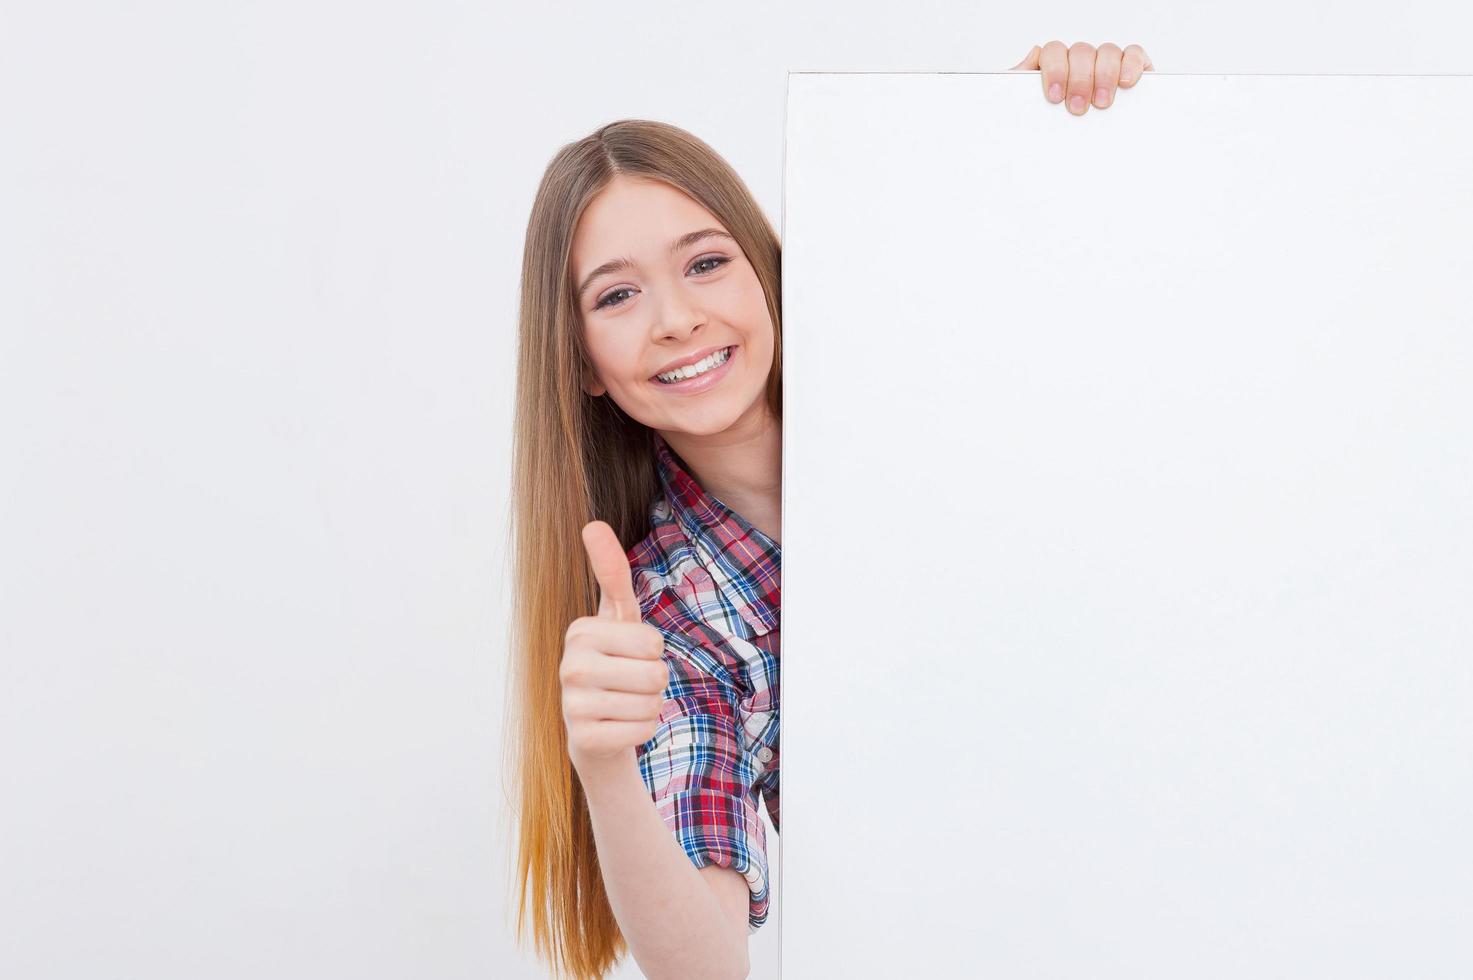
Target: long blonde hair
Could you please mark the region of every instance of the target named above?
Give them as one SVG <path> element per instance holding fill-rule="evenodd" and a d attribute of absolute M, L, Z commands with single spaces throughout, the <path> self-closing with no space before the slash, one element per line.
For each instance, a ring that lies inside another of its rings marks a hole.
<path fill-rule="evenodd" d="M 775 331 L 774 360 L 764 397 L 775 418 L 781 418 L 780 239 L 747 188 L 727 162 L 701 140 L 674 125 L 628 118 L 613 122 L 561 148 L 549 162 L 535 196 L 525 236 L 521 281 L 512 496 L 514 585 L 503 773 L 514 774 L 512 809 L 519 823 L 516 942 L 522 946 L 525 915 L 530 904 L 536 953 L 560 976 L 597 980 L 628 952 L 603 886 L 586 799 L 569 760 L 559 677 L 565 631 L 574 619 L 596 612 L 598 596 L 579 533 L 589 520 L 606 520 L 627 551 L 649 533 L 649 507 L 660 488 L 654 462 L 653 430 L 627 416 L 608 396 L 590 397 L 579 384 L 590 367 L 571 267 L 571 244 L 577 222 L 590 201 L 619 173 L 657 179 L 683 192 L 714 215 L 735 239 L 763 286 Z"/>

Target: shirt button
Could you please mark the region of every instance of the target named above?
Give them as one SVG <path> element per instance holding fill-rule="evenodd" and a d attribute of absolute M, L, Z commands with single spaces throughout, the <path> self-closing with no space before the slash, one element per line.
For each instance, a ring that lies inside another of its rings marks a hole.
<path fill-rule="evenodd" d="M 758 750 L 757 755 L 758 759 L 764 763 L 771 761 L 773 754 L 771 750 L 767 747 L 763 747 Z"/>

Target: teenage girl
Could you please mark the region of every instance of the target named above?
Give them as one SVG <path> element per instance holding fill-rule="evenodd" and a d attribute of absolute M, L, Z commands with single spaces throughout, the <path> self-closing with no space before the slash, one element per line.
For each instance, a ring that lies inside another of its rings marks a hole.
<path fill-rule="evenodd" d="M 748 936 L 764 923 L 769 903 L 765 839 L 758 798 L 779 830 L 778 767 L 781 396 L 780 242 L 736 172 L 706 144 L 676 126 L 620 119 L 559 150 L 547 167 L 533 202 L 524 244 L 514 447 L 515 615 L 508 745 L 520 828 L 518 942 L 530 900 L 537 955 L 578 980 L 601 978 L 628 950 L 650 978 L 746 977 Z M 1116 87 L 1132 87 L 1152 65 L 1142 47 L 1052 42 L 1034 48 L 1013 70 L 1039 70 L 1045 98 L 1077 114 L 1111 105 Z"/>

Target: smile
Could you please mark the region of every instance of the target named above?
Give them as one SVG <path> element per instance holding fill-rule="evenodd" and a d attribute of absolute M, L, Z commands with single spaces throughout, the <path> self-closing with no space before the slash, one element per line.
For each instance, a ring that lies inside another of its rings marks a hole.
<path fill-rule="evenodd" d="M 730 371 L 732 362 L 739 350 L 739 346 L 733 345 L 718 353 L 703 363 L 710 366 L 689 377 L 681 377 L 674 381 L 663 381 L 658 376 L 651 381 L 661 388 L 672 393 L 696 393 L 714 386 Z"/>

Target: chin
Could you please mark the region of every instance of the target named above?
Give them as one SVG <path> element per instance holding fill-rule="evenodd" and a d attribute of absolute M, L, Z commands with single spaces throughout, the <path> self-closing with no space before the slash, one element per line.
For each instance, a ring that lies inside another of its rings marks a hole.
<path fill-rule="evenodd" d="M 742 428 L 750 419 L 761 417 L 765 412 L 766 391 L 764 386 L 753 395 L 749 396 L 743 409 L 739 411 L 729 402 L 712 406 L 706 410 L 687 411 L 672 419 L 672 429 L 693 436 L 712 436 Z"/>

